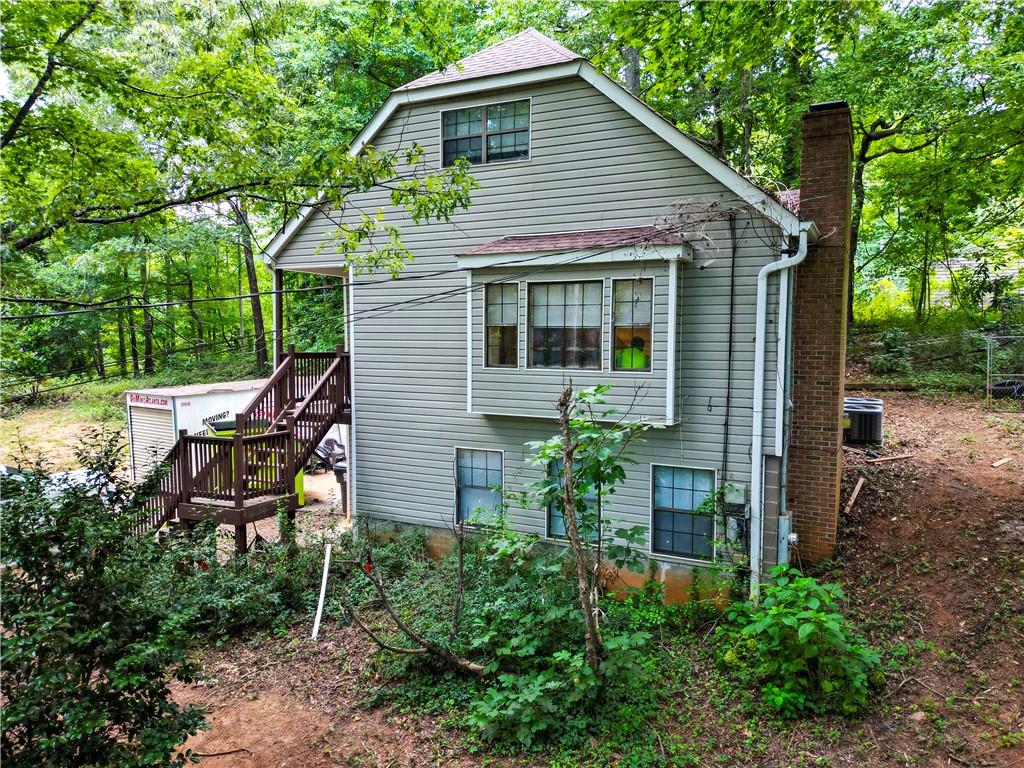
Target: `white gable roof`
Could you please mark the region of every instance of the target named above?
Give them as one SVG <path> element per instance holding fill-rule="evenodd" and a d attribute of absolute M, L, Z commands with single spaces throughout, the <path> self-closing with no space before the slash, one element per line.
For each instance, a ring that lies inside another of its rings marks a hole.
<path fill-rule="evenodd" d="M 799 217 L 769 193 L 716 157 L 641 100 L 601 73 L 588 61 L 531 28 L 502 42 L 467 57 L 451 67 L 428 74 L 393 91 L 387 100 L 355 138 L 348 151 L 355 156 L 368 145 L 401 105 L 456 97 L 476 92 L 532 84 L 569 77 L 579 76 L 710 175 L 779 226 L 786 236 L 799 235 Z M 265 250 L 265 258 L 272 262 L 314 211 L 319 198 L 310 201 L 273 239 Z M 811 239 L 815 239 L 818 233 L 812 226 Z"/>

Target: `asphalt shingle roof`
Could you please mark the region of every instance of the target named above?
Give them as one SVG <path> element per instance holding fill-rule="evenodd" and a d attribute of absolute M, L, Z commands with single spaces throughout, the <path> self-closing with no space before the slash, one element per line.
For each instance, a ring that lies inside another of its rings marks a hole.
<path fill-rule="evenodd" d="M 580 55 L 568 49 L 534 29 L 530 28 L 520 33 L 471 55 L 443 69 L 430 73 L 400 87 L 396 91 L 404 91 L 547 66 L 583 59 Z"/>
<path fill-rule="evenodd" d="M 653 226 L 641 226 L 613 229 L 534 235 L 507 236 L 467 250 L 460 255 L 480 255 L 526 253 L 550 251 L 572 251 L 614 246 L 627 247 L 633 245 L 672 244 L 681 244 L 684 240 L 676 233 L 663 230 Z"/>

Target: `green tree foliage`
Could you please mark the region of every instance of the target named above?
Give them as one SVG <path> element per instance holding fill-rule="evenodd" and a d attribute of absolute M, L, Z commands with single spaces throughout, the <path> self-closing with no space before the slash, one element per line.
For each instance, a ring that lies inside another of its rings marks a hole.
<path fill-rule="evenodd" d="M 390 78 L 407 79 L 462 54 L 442 31 L 467 13 L 440 3 L 202 3 L 191 0 L 134 3 L 25 0 L 6 13 L 3 63 L 10 73 L 11 88 L 0 104 L 5 185 L 0 217 L 7 296 L 54 298 L 87 304 L 127 295 L 129 308 L 96 316 L 84 345 L 80 318 L 43 321 L 38 329 L 20 321 L 4 323 L 4 346 L 10 351 L 35 349 L 40 339 L 62 337 L 61 347 L 76 353 L 6 358 L 17 388 L 49 375 L 149 372 L 176 353 L 201 354 L 256 348 L 258 365 L 263 359 L 260 326 L 269 324 L 269 299 L 243 304 L 188 302 L 269 289 L 269 275 L 256 265 L 260 246 L 314 194 L 325 209 L 343 209 L 347 193 L 387 183 L 393 203 L 406 207 L 415 222 L 446 217 L 468 204 L 472 183 L 464 165 L 439 171 L 427 167 L 418 148 L 411 146 L 398 153 L 365 152 L 352 158 L 346 145 L 387 93 Z M 371 210 L 337 235 L 336 246 L 359 268 L 399 269 L 409 258 L 391 224 Z M 5 316 L 45 310 L 47 305 L 4 305 Z M 141 308 L 153 303 L 176 302 L 174 307 Z M 336 332 L 318 335 L 317 343 L 339 336 Z"/>
<path fill-rule="evenodd" d="M 188 627 L 170 620 L 161 601 L 145 587 L 151 543 L 130 540 L 131 498 L 126 488 L 109 482 L 117 467 L 117 445 L 105 438 L 79 453 L 88 476 L 75 483 L 53 480 L 40 466 L 26 470 L 22 476 L 2 478 L 2 504 L 4 623 L 3 647 L 5 686 L 2 747 L 3 763 L 12 766 L 161 766 L 186 764 L 186 756 L 173 756 L 178 745 L 204 723 L 200 710 L 179 706 L 170 698 L 169 678 L 191 679 Z"/>

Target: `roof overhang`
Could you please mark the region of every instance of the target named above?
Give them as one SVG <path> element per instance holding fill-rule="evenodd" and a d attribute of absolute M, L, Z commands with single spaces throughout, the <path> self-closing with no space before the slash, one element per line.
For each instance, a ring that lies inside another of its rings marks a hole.
<path fill-rule="evenodd" d="M 521 265 L 540 266 L 572 266 L 592 264 L 621 263 L 643 263 L 655 261 L 692 261 L 693 250 L 687 244 L 652 244 L 641 247 L 629 246 L 606 249 L 597 248 L 584 250 L 524 252 L 473 254 L 456 255 L 458 266 L 465 269 L 476 269 L 508 267 L 513 268 Z"/>
<path fill-rule="evenodd" d="M 347 151 L 354 157 L 367 147 L 400 106 L 449 99 L 478 92 L 506 89 L 577 76 L 583 79 L 768 219 L 779 226 L 784 236 L 799 236 L 800 219 L 771 195 L 709 152 L 646 104 L 599 71 L 586 60 L 574 60 L 553 65 L 401 91 L 394 91 L 355 138 Z M 324 198 L 320 193 L 303 204 L 301 210 L 273 239 L 264 251 L 264 259 L 272 264 Z M 817 228 L 812 225 L 808 235 L 813 242 Z"/>

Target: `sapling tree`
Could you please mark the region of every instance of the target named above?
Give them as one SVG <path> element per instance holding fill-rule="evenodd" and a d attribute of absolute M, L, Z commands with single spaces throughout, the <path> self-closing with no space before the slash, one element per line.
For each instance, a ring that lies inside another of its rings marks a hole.
<path fill-rule="evenodd" d="M 646 526 L 620 527 L 608 532 L 604 524 L 604 502 L 625 479 L 625 464 L 635 463 L 628 450 L 646 430 L 656 426 L 628 418 L 629 413 L 606 407 L 604 396 L 611 387 L 604 385 L 576 392 L 570 382 L 557 401 L 559 433 L 548 440 L 528 443 L 534 453 L 527 463 L 545 470 L 545 478 L 537 482 L 527 494 L 524 503 L 534 502 L 543 507 L 552 506 L 563 514 L 566 539 L 572 554 L 579 606 L 584 619 L 586 659 L 591 671 L 599 677 L 604 651 L 600 628 L 600 600 L 605 554 L 618 567 L 642 572 L 644 564 L 638 548 L 646 532 Z"/>

